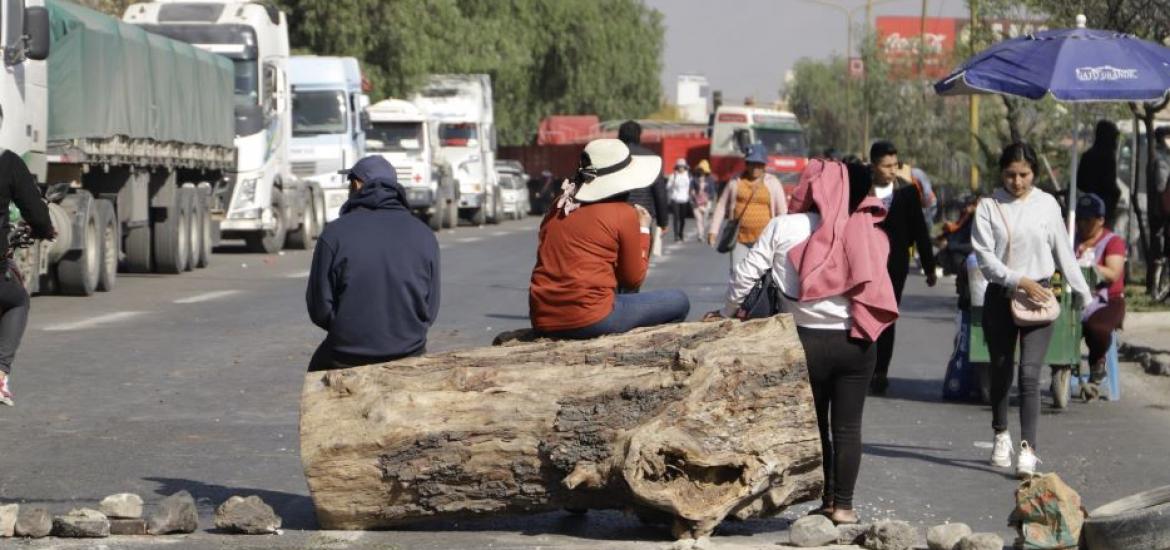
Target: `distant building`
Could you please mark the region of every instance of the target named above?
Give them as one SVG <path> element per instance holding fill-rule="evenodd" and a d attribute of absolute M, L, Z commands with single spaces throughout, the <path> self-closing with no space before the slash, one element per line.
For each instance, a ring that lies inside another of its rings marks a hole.
<path fill-rule="evenodd" d="M 676 92 L 678 113 L 684 122 L 707 123 L 709 116 L 709 88 L 707 78 L 701 75 L 685 74 L 678 76 Z"/>

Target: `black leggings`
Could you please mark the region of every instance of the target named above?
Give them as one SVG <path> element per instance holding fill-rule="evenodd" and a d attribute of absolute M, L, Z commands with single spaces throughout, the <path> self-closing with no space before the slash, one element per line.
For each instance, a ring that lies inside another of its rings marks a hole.
<path fill-rule="evenodd" d="M 854 488 L 858 477 L 862 453 L 861 430 L 864 403 L 876 362 L 876 346 L 871 343 L 851 338 L 846 330 L 813 329 L 800 327 L 798 333 L 805 352 L 816 411 L 822 446 L 825 487 L 825 502 L 831 495 L 834 506 L 839 509 L 852 509 Z"/>
<path fill-rule="evenodd" d="M 17 275 L 13 273 L 6 277 L 0 274 L 0 371 L 6 375 L 11 373 L 12 365 L 26 327 L 29 314 L 29 296 Z M 4 268 L 4 260 L 0 258 L 0 271 Z"/>
<path fill-rule="evenodd" d="M 671 202 L 671 207 L 673 222 L 673 227 L 676 240 L 683 240 L 684 237 L 686 218 L 688 203 Z"/>
<path fill-rule="evenodd" d="M 1054 331 L 1054 324 L 1024 327 L 1018 327 L 1011 312 L 1011 294 L 1003 285 L 989 284 L 985 294 L 985 304 L 983 310 L 983 326 L 990 357 L 990 367 L 991 398 L 993 414 L 993 429 L 998 432 L 1007 430 L 1010 392 L 1015 372 L 1016 345 L 1020 343 L 1020 358 L 1018 376 L 1020 408 L 1021 439 L 1028 442 L 1033 449 L 1038 448 L 1037 426 L 1040 410 L 1039 380 L 1048 347 Z"/>

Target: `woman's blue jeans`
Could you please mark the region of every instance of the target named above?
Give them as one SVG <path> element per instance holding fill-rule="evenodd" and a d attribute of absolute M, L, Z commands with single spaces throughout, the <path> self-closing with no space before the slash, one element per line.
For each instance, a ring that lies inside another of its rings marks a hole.
<path fill-rule="evenodd" d="M 630 294 L 620 294 L 616 295 L 613 309 L 610 314 L 595 324 L 576 329 L 546 333 L 550 337 L 568 339 L 587 339 L 609 334 L 625 333 L 635 328 L 685 321 L 690 309 L 689 299 L 684 292 L 674 289 L 663 289 Z"/>

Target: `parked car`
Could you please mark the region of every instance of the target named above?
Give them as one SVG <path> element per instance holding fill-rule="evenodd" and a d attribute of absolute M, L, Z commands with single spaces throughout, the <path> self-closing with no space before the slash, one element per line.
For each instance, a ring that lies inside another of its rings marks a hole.
<path fill-rule="evenodd" d="M 524 172 L 523 166 L 519 162 L 512 160 L 497 161 L 495 167 L 499 177 L 501 192 L 501 198 L 504 214 L 515 220 L 523 219 L 531 210 L 528 185 L 529 176 Z"/>

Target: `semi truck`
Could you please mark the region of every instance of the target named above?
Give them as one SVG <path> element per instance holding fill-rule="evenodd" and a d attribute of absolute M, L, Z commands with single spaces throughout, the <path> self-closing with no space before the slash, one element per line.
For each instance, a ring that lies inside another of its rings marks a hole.
<path fill-rule="evenodd" d="M 212 213 L 220 223 L 220 235 L 226 239 L 242 239 L 253 252 L 275 253 L 288 245 L 293 248 L 312 248 L 322 221 L 317 215 L 325 210 L 315 206 L 324 202 L 320 186 L 310 180 L 301 180 L 293 175 L 289 161 L 291 134 L 291 97 L 287 69 L 289 58 L 288 26 L 285 14 L 271 4 L 236 0 L 156 0 L 129 5 L 122 19 L 153 33 L 191 44 L 197 48 L 229 58 L 234 72 L 234 104 L 235 128 L 235 167 L 214 185 Z M 200 95 L 199 86 L 181 91 L 190 96 Z"/>
<path fill-rule="evenodd" d="M 411 102 L 398 99 L 386 99 L 369 108 L 370 125 L 367 146 L 370 153 L 386 158 L 396 169 L 398 180 L 406 190 L 411 210 L 434 230 L 456 227 L 458 221 L 460 192 L 451 167 L 437 147 L 439 123 L 430 118 Z"/>
<path fill-rule="evenodd" d="M 369 123 L 367 108 L 370 100 L 363 90 L 363 79 L 358 59 L 351 57 L 294 56 L 289 60 L 289 71 L 292 90 L 292 141 L 290 160 L 294 176 L 313 182 L 322 189 L 323 203 L 314 203 L 314 208 L 322 209 L 320 213 L 315 212 L 310 221 L 330 222 L 338 217 L 341 205 L 349 198 L 348 181 L 338 173 L 366 155 L 366 133 Z"/>
<path fill-rule="evenodd" d="M 795 115 L 790 112 L 750 106 L 721 106 L 714 115 L 710 147 L 710 161 L 712 172 L 720 182 L 725 182 L 744 171 L 744 151 L 751 143 L 763 143 L 768 153 L 767 171 L 777 176 L 783 184 L 790 187 L 797 184 L 801 173 L 807 165 L 808 149 L 804 132 Z"/>
<path fill-rule="evenodd" d="M 459 213 L 475 224 L 498 223 L 503 215 L 495 163 L 497 145 L 490 75 L 483 74 L 438 74 L 429 76 L 424 86 L 410 100 L 437 123 L 438 147 L 441 154 L 454 169 L 455 178 L 459 186 Z"/>
<path fill-rule="evenodd" d="M 0 0 L 4 74 L 0 98 L 0 146 L 22 156 L 38 183 L 48 187 L 49 212 L 58 235 L 54 242 L 41 242 L 14 255 L 31 293 L 51 291 L 82 295 L 114 289 L 120 266 L 124 271 L 174 273 L 208 265 L 216 232 L 210 212 L 213 184 L 233 169 L 232 67 L 226 59 L 122 23 L 116 19 L 63 0 Z"/>

